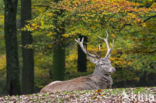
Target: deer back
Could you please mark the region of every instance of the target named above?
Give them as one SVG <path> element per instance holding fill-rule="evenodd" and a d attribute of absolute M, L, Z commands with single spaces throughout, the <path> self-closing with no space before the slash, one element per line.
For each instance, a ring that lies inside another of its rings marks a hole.
<path fill-rule="evenodd" d="M 90 76 L 85 76 L 77 78 L 71 80 L 63 81 L 55 81 L 47 85 L 42 89 L 41 90 L 40 92 L 48 92 L 52 93 L 66 91 L 81 90 L 86 90 L 101 89 L 110 88 L 112 84 L 111 83 L 108 79 L 109 78 L 102 78 L 97 76 L 89 75 Z"/>

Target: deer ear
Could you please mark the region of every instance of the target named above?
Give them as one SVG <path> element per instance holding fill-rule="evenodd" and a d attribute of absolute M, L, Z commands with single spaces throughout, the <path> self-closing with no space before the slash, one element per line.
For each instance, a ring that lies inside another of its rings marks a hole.
<path fill-rule="evenodd" d="M 94 58 L 90 56 L 88 56 L 88 58 L 90 61 L 91 62 L 95 64 L 97 64 L 98 60 L 97 58 Z"/>

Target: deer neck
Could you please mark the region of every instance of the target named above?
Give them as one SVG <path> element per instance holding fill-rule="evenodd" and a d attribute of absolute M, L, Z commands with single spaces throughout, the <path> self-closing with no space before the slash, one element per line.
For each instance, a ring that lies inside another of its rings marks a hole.
<path fill-rule="evenodd" d="M 95 79 L 96 83 L 98 81 L 104 80 L 103 84 L 104 83 L 107 82 L 110 87 L 109 88 L 112 86 L 113 82 L 111 75 L 109 74 L 104 73 L 101 69 L 101 68 L 96 67 L 93 73 L 92 74 L 92 78 L 97 78 Z"/>
<path fill-rule="evenodd" d="M 109 75 L 105 73 L 102 69 L 97 66 L 96 66 L 94 71 L 92 75 L 95 76 L 101 77 L 104 78 L 102 77 L 109 78 L 111 77 L 110 73 Z"/>

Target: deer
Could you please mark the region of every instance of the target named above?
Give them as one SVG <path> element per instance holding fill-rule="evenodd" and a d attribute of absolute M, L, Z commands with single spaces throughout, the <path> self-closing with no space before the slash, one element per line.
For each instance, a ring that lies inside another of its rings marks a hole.
<path fill-rule="evenodd" d="M 106 32 L 106 38 L 98 37 L 101 39 L 106 43 L 107 51 L 107 52 L 104 58 L 101 57 L 101 55 L 94 54 L 89 53 L 86 48 L 83 44 L 84 39 L 83 37 L 80 41 L 80 38 L 76 39 L 75 40 L 81 48 L 83 52 L 87 55 L 89 60 L 93 63 L 96 64 L 95 69 L 92 74 L 91 74 L 87 76 L 83 76 L 73 79 L 65 81 L 55 81 L 50 83 L 43 88 L 42 88 L 40 92 L 43 93 L 47 92 L 50 93 L 60 92 L 67 91 L 87 90 L 92 90 L 103 89 L 112 88 L 113 81 L 111 75 L 111 74 L 115 72 L 117 70 L 111 65 L 110 56 L 111 52 L 113 48 L 113 43 L 111 43 L 111 47 L 109 46 L 108 39 L 108 32 Z M 99 49 L 100 51 L 100 48 Z"/>

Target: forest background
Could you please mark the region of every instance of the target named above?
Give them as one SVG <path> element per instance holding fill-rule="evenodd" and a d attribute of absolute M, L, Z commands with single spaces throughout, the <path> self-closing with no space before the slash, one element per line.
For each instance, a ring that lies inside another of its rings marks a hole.
<path fill-rule="evenodd" d="M 155 0 L 64 0 L 60 1 L 54 0 L 54 2 L 47 0 L 37 0 L 39 1 L 32 0 L 32 20 L 28 20 L 25 26 L 21 28 L 20 16 L 21 14 L 21 1 L 18 2 L 17 15 L 17 22 L 18 53 L 20 73 L 20 79 L 22 82 L 23 59 L 22 48 L 30 49 L 34 49 L 34 71 L 29 74 L 34 73 L 33 91 L 27 91 L 24 93 L 37 92 L 43 87 L 47 84 L 54 80 L 66 80 L 81 76 L 90 74 L 94 70 L 95 66 L 89 62 L 80 66 L 82 61 L 84 61 L 83 57 L 86 57 L 80 54 L 74 39 L 79 37 L 83 37 L 87 38 L 86 44 L 88 51 L 94 53 L 98 53 L 98 45 L 101 44 L 102 46 L 102 56 L 104 56 L 106 49 L 104 42 L 99 40 L 97 36 L 105 37 L 105 31 L 108 31 L 111 43 L 114 39 L 114 48 L 111 56 L 111 60 L 113 65 L 117 70 L 112 76 L 114 81 L 113 88 L 127 87 L 150 86 L 156 86 L 156 17 L 156 5 Z M 7 93 L 6 84 L 7 69 L 6 68 L 6 53 L 5 49 L 4 26 L 4 2 L 0 0 L 0 95 Z M 33 44 L 28 44 L 23 47 L 22 40 L 21 32 L 26 30 L 32 32 L 33 40 Z M 78 59 L 78 55 L 81 55 L 82 58 Z M 27 82 L 23 80 L 23 82 Z"/>

